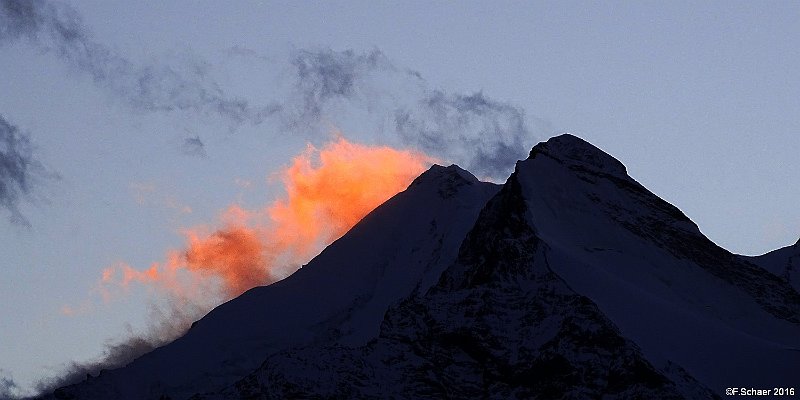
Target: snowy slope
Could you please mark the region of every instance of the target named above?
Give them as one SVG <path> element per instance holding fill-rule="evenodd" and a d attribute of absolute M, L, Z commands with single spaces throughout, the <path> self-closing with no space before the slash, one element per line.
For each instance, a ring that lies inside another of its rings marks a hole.
<path fill-rule="evenodd" d="M 627 175 L 625 167 L 617 160 L 577 137 L 562 135 L 535 146 L 529 159 L 518 164 L 519 176 L 531 221 L 539 237 L 552 247 L 551 266 L 573 289 L 593 300 L 620 329 L 623 335 L 636 342 L 655 366 L 674 361 L 707 386 L 717 391 L 732 385 L 777 386 L 797 382 L 800 362 L 800 295 L 782 280 L 719 247 L 703 236 L 694 224 L 676 208 L 657 197 Z"/>
<path fill-rule="evenodd" d="M 255 288 L 215 309 L 194 325 L 185 336 L 136 360 L 125 368 L 104 372 L 98 377 L 57 391 L 58 396 L 92 399 L 156 399 L 165 394 L 176 400 L 198 391 L 208 391 L 239 378 L 255 368 L 270 354 L 287 346 L 317 342 L 337 342 L 353 345 L 362 344 L 377 334 L 383 314 L 390 304 L 409 295 L 416 288 L 424 290 L 435 282 L 442 270 L 455 259 L 458 246 L 485 203 L 499 189 L 497 185 L 478 181 L 474 176 L 456 166 L 434 166 L 413 182 L 408 189 L 380 206 L 303 268 L 284 280 L 268 286 Z"/>
<path fill-rule="evenodd" d="M 754 257 L 745 257 L 751 262 L 758 265 L 790 283 L 797 291 L 800 291 L 800 239 L 793 245 L 787 246 L 767 253 L 763 255 Z"/>

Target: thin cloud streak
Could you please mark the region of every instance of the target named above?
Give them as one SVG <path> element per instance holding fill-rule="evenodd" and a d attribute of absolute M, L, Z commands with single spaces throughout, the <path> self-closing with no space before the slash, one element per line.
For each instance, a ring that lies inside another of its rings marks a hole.
<path fill-rule="evenodd" d="M 0 207 L 5 208 L 9 213 L 9 219 L 13 223 L 29 226 L 29 222 L 19 209 L 20 203 L 25 199 L 30 199 L 35 186 L 43 179 L 52 178 L 58 178 L 58 174 L 48 171 L 40 161 L 35 153 L 28 133 L 24 132 L 0 115 Z"/>
<path fill-rule="evenodd" d="M 185 138 L 181 146 L 181 151 L 183 154 L 191 156 L 206 157 L 205 144 L 198 136 L 191 137 Z"/>
<path fill-rule="evenodd" d="M 498 180 L 504 179 L 517 159 L 524 158 L 526 149 L 532 146 L 538 137 L 550 134 L 548 124 L 536 118 L 529 121 L 521 107 L 492 99 L 481 91 L 470 93 L 453 93 L 434 88 L 416 71 L 398 66 L 378 49 L 360 53 L 353 50 L 298 49 L 291 52 L 289 59 L 294 81 L 289 92 L 267 106 L 255 107 L 245 99 L 227 94 L 207 72 L 207 63 L 195 57 L 186 57 L 177 65 L 164 64 L 138 65 L 94 39 L 78 14 L 68 6 L 47 1 L 0 0 L 0 43 L 25 40 L 32 45 L 51 51 L 72 68 L 90 76 L 96 85 L 102 87 L 135 109 L 148 112 L 191 112 L 201 115 L 222 117 L 234 129 L 244 124 L 258 125 L 270 119 L 280 123 L 281 130 L 288 134 L 312 135 L 319 142 L 328 126 L 320 128 L 322 124 L 340 125 L 338 119 L 349 115 L 337 115 L 337 105 L 363 110 L 382 124 L 389 122 L 389 139 L 383 144 L 413 146 L 419 150 L 457 164 L 479 175 Z M 204 154 L 204 147 L 198 137 L 186 139 L 182 148 L 183 153 Z M 236 54 L 255 58 L 253 50 L 236 48 Z"/>
<path fill-rule="evenodd" d="M 258 124 L 271 115 L 281 110 L 274 105 L 259 108 L 251 106 L 246 100 L 227 95 L 206 72 L 203 63 L 197 60 L 186 60 L 183 65 L 176 67 L 163 64 L 149 65 L 138 65 L 92 38 L 90 33 L 75 10 L 66 5 L 54 3 L 44 0 L 0 0 L 0 43 L 24 40 L 40 49 L 51 51 L 72 68 L 91 77 L 95 84 L 128 103 L 134 109 L 152 112 L 190 111 L 204 115 L 216 115 L 225 119 L 235 128 L 245 123 Z"/>

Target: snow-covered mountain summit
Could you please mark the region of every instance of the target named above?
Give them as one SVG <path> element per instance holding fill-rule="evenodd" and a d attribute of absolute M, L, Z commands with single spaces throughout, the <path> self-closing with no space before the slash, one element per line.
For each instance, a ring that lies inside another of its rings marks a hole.
<path fill-rule="evenodd" d="M 716 245 L 700 233 L 695 224 L 676 208 L 653 194 L 629 176 L 619 162 L 588 143 L 571 135 L 562 135 L 534 147 L 528 160 L 520 162 L 517 169 L 531 224 L 540 238 L 552 248 L 550 265 L 573 289 L 593 300 L 620 329 L 623 335 L 637 343 L 648 358 L 657 365 L 675 362 L 713 390 L 719 391 L 728 381 L 783 385 L 796 377 L 791 371 L 800 368 L 800 346 L 800 295 L 784 281 Z"/>
<path fill-rule="evenodd" d="M 485 203 L 499 189 L 498 185 L 479 181 L 468 172 L 456 166 L 444 167 L 435 165 L 416 179 L 408 188 L 377 208 L 305 266 L 286 279 L 268 286 L 255 288 L 213 310 L 198 322 L 181 338 L 140 358 L 123 368 L 104 372 L 97 377 L 57 391 L 57 398 L 118 399 L 157 399 L 166 394 L 174 399 L 184 398 L 193 393 L 213 390 L 242 376 L 259 366 L 268 355 L 293 345 L 332 341 L 345 344 L 362 344 L 377 334 L 383 314 L 390 304 L 407 296 L 414 290 L 424 290 L 436 281 L 442 270 L 455 259 L 458 246 Z"/>
<path fill-rule="evenodd" d="M 569 165 L 573 167 L 581 167 L 608 174 L 612 174 L 619 177 L 623 177 L 627 176 L 627 169 L 620 161 L 580 138 L 568 133 L 565 133 L 538 144 L 533 148 L 529 154 L 529 159 L 533 159 L 538 155 L 542 155 L 550 158 L 560 163 Z"/>
<path fill-rule="evenodd" d="M 580 138 L 565 133 L 535 146 L 499 191 L 457 167 L 432 167 L 404 192 L 385 203 L 296 274 L 279 283 L 252 290 L 211 312 L 182 338 L 121 369 L 58 392 L 76 398 L 158 398 L 164 394 L 173 399 L 317 398 L 711 398 L 722 395 L 726 386 L 769 387 L 793 385 L 800 362 L 800 294 L 781 277 L 764 269 L 756 260 L 731 254 L 706 238 L 688 217 L 632 179 L 621 162 Z"/>

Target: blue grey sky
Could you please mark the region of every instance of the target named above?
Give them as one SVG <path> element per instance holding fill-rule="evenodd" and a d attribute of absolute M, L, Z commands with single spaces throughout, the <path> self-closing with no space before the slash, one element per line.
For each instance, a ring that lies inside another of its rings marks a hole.
<path fill-rule="evenodd" d="M 31 3 L 57 12 L 55 21 L 72 21 L 81 31 L 61 32 L 61 41 L 81 48 L 60 48 L 43 19 L 29 32 L 0 16 L 0 115 L 17 136 L 31 139 L 31 186 L 0 205 L 0 305 L 0 377 L 15 380 L 14 394 L 28 391 L 40 379 L 59 374 L 71 362 L 99 358 L 108 340 L 147 329 L 151 293 L 141 288 L 105 305 L 97 302 L 96 284 L 103 268 L 122 260 L 141 267 L 163 258 L 165 250 L 182 246 L 181 227 L 216 223 L 219 211 L 233 203 L 255 208 L 280 195 L 281 188 L 268 178 L 310 143 L 322 145 L 334 127 L 355 142 L 416 148 L 471 169 L 476 175 L 501 179 L 535 142 L 564 131 L 579 135 L 622 161 L 635 179 L 688 214 L 714 242 L 736 253 L 754 255 L 794 243 L 800 236 L 800 170 L 796 161 L 800 138 L 800 3 L 787 1 L 641 2 L 361 2 L 75 1 Z M 485 117 L 505 128 L 502 139 L 491 138 L 481 127 L 444 123 L 434 107 L 421 111 L 418 105 L 433 98 L 449 111 L 480 103 Z M 354 86 L 322 87 L 298 78 L 301 64 L 327 61 L 347 65 Z M 496 151 L 478 159 L 470 145 L 491 147 Z M 411 122 L 399 130 L 398 109 L 407 110 Z M 60 312 L 65 303 L 81 310 L 71 317 Z M 449 131 L 469 129 L 472 137 Z M 509 153 L 503 145 L 520 147 Z"/>

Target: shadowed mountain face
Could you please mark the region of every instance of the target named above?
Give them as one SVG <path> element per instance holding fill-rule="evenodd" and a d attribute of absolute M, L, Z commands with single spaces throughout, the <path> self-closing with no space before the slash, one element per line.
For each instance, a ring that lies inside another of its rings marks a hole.
<path fill-rule="evenodd" d="M 573 135 L 560 135 L 534 147 L 499 191 L 455 167 L 435 167 L 421 176 L 407 191 L 388 201 L 299 272 L 279 283 L 253 290 L 213 311 L 182 338 L 124 368 L 57 392 L 63 398 L 158 398 L 163 394 L 175 399 L 387 398 L 714 398 L 729 386 L 764 387 L 785 386 L 795 381 L 800 365 L 800 296 L 780 274 L 766 271 L 759 260 L 734 255 L 710 242 L 684 214 L 633 180 L 619 161 Z M 283 335 L 270 325 L 290 328 Z"/>
<path fill-rule="evenodd" d="M 795 290 L 800 291 L 800 239 L 795 244 L 769 252 L 763 255 L 755 257 L 745 257 L 745 259 L 764 268 L 780 278 L 788 282 Z"/>
<path fill-rule="evenodd" d="M 721 248 L 702 235 L 694 223 L 675 207 L 659 198 L 626 174 L 625 167 L 617 160 L 579 138 L 569 135 L 562 135 L 534 147 L 528 160 L 522 163 L 521 173 L 528 189 L 526 196 L 532 204 L 533 221 L 551 241 L 570 246 L 579 245 L 608 245 L 619 251 L 633 253 L 636 242 L 662 249 L 677 259 L 690 261 L 707 273 L 747 293 L 767 312 L 778 318 L 800 323 L 800 298 L 795 291 L 770 274 L 764 274 L 762 269 Z M 628 232 L 615 232 L 621 228 Z"/>
<path fill-rule="evenodd" d="M 323 398 L 487 398 L 556 398 L 560 397 L 593 398 L 604 395 L 621 398 L 682 398 L 682 390 L 702 398 L 712 396 L 708 391 L 685 375 L 673 378 L 658 370 L 645 359 L 636 345 L 621 336 L 618 330 L 589 299 L 574 292 L 550 269 L 547 245 L 539 239 L 527 221 L 526 208 L 517 177 L 512 176 L 498 195 L 489 202 L 461 247 L 458 260 L 445 271 L 439 282 L 426 293 L 413 296 L 387 312 L 377 339 L 360 348 L 322 347 L 314 346 L 282 352 L 267 359 L 261 368 L 219 395 L 198 398 L 302 398 L 319 395 Z"/>

